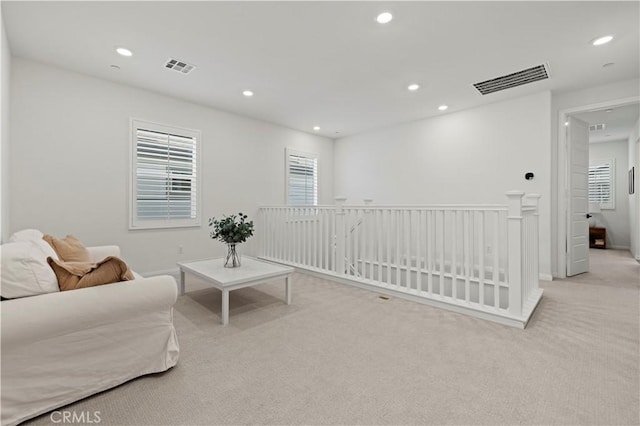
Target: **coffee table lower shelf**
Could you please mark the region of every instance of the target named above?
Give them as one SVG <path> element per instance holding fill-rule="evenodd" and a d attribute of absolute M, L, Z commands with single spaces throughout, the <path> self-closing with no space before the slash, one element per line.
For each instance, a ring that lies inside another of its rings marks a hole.
<path fill-rule="evenodd" d="M 185 274 L 189 273 L 198 276 L 222 292 L 221 321 L 223 325 L 227 325 L 229 320 L 229 291 L 257 285 L 279 279 L 285 278 L 285 300 L 287 305 L 291 304 L 292 294 L 292 275 L 294 268 L 256 259 L 248 256 L 242 256 L 242 266 L 234 268 L 225 268 L 223 258 L 201 260 L 190 262 L 181 262 L 177 264 L 180 269 L 180 296 L 185 293 Z"/>

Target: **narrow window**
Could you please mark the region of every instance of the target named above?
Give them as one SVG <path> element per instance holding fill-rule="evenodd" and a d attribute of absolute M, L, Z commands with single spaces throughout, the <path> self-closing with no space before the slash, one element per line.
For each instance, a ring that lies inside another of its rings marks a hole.
<path fill-rule="evenodd" d="M 599 160 L 590 162 L 589 171 L 589 202 L 599 204 L 601 209 L 615 209 L 615 185 L 614 160 Z"/>
<path fill-rule="evenodd" d="M 287 189 L 287 203 L 290 205 L 317 205 L 318 199 L 318 164 L 317 155 L 314 154 L 299 152 L 287 148 L 286 153 Z"/>
<path fill-rule="evenodd" d="M 199 201 L 199 160 L 200 132 L 136 120 L 132 120 L 132 144 L 133 148 L 130 229 L 166 228 L 196 226 L 200 226 Z"/>

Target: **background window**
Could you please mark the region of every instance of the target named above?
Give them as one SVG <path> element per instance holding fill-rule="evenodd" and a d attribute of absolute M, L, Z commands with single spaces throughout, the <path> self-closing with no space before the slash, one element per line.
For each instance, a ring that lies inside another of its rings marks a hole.
<path fill-rule="evenodd" d="M 318 164 L 317 155 L 313 154 L 300 152 L 288 149 L 286 150 L 287 190 L 287 203 L 290 205 L 317 205 L 318 195 L 318 187 L 317 183 L 318 179 Z"/>
<path fill-rule="evenodd" d="M 132 120 L 133 159 L 132 166 L 131 204 L 132 208 L 130 225 L 130 229 L 139 229 L 196 226 L 200 226 L 199 201 L 199 156 L 200 132 L 192 130 L 182 129 L 136 120 Z"/>
<path fill-rule="evenodd" d="M 590 162 L 589 171 L 589 202 L 599 204 L 601 209 L 615 209 L 615 201 L 614 197 L 615 191 L 615 180 L 614 159 L 609 160 L 599 160 Z"/>

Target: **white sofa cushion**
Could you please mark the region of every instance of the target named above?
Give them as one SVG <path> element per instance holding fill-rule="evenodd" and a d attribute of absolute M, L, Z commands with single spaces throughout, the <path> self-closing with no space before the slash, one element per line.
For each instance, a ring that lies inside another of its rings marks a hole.
<path fill-rule="evenodd" d="M 57 280 L 54 272 L 48 264 L 46 260 L 51 247 L 42 239 L 11 242 L 1 246 L 1 260 L 0 275 L 1 280 L 0 289 L 0 295 L 5 298 L 15 298 L 59 291 Z"/>

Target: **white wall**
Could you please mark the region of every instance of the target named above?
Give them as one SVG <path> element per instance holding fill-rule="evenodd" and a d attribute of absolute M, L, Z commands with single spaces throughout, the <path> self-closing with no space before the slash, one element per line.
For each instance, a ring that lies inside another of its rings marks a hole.
<path fill-rule="evenodd" d="M 11 229 L 36 228 L 57 236 L 75 233 L 86 245 L 120 244 L 124 258 L 140 273 L 173 269 L 176 261 L 223 255 L 224 245 L 209 238 L 208 218 L 243 211 L 255 219 L 260 204 L 283 204 L 285 200 L 285 147 L 317 153 L 319 157 L 319 203 L 330 203 L 333 198 L 333 141 L 328 139 L 201 106 L 142 90 L 74 73 L 14 57 L 12 64 L 12 146 Z M 130 116 L 160 123 L 201 130 L 203 143 L 202 152 L 203 221 L 201 228 L 136 231 L 128 231 L 128 192 L 130 145 L 129 132 Z M 257 239 L 253 238 L 243 245 L 244 254 L 256 253 Z M 178 245 L 184 246 L 184 254 L 178 255 Z"/>
<path fill-rule="evenodd" d="M 640 171 L 640 119 L 635 124 L 628 140 L 628 170 L 635 166 L 635 186 L 634 194 L 628 195 L 629 209 L 630 239 L 630 251 L 633 257 L 640 261 Z"/>
<path fill-rule="evenodd" d="M 348 196 L 348 202 L 360 202 L 364 198 L 372 197 L 375 203 L 422 204 L 475 203 L 506 204 L 505 192 L 513 189 L 542 194 L 540 209 L 540 273 L 550 277 L 550 197 L 551 153 L 550 138 L 551 96 L 548 91 L 539 94 L 399 125 L 340 139 L 335 142 L 334 159 L 335 175 L 334 194 Z M 525 172 L 533 172 L 536 176 L 531 182 L 524 179 Z"/>
<path fill-rule="evenodd" d="M 589 106 L 632 97 L 640 96 L 640 79 L 631 79 L 596 87 L 568 92 L 553 93 L 551 113 L 551 147 L 552 151 L 551 204 L 552 217 L 551 232 L 555 239 L 551 247 L 552 271 L 554 277 L 561 277 L 566 275 L 566 268 L 559 259 L 564 259 L 566 244 L 566 210 L 564 204 L 564 197 L 565 151 L 566 147 L 559 143 L 559 135 L 560 129 L 559 116 L 562 110 L 578 110 L 582 107 Z"/>
<path fill-rule="evenodd" d="M 11 56 L 3 19 L 1 12 L 1 2 L 0 4 L 0 36 L 1 40 L 0 51 L 1 56 L 0 77 L 0 121 L 1 125 L 0 138 L 0 242 L 4 241 L 8 238 L 10 222 L 10 88 Z"/>
<path fill-rule="evenodd" d="M 615 164 L 615 195 L 615 209 L 604 209 L 598 214 L 593 215 L 597 226 L 605 227 L 607 232 L 607 248 L 629 249 L 630 245 L 630 231 L 629 208 L 628 183 L 628 140 L 621 140 L 599 143 L 591 143 L 589 146 L 589 160 L 608 160 L 613 159 Z"/>

